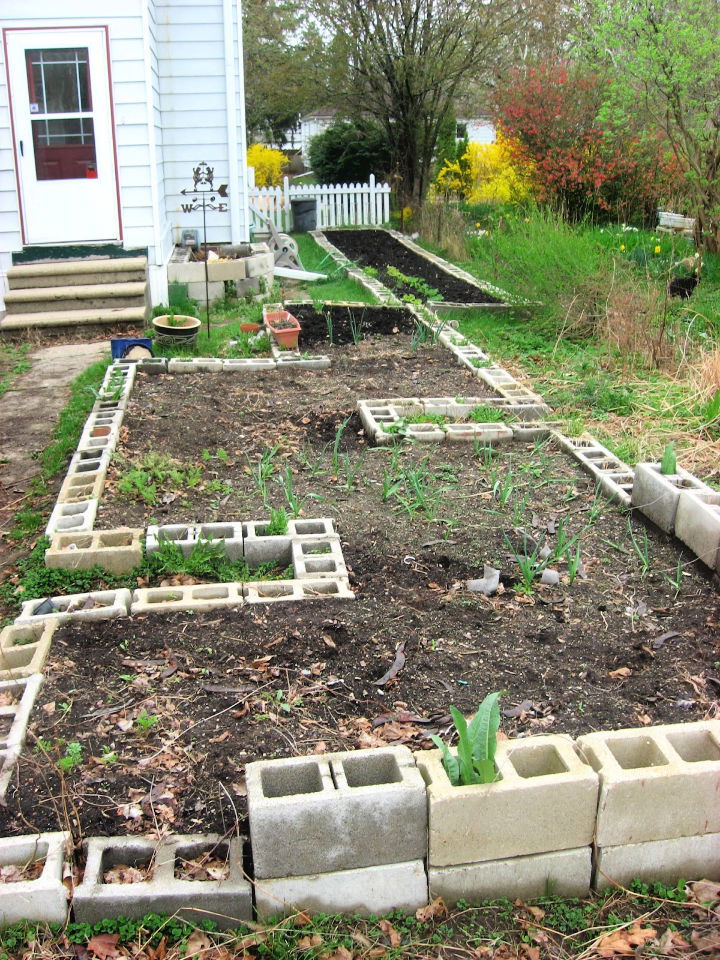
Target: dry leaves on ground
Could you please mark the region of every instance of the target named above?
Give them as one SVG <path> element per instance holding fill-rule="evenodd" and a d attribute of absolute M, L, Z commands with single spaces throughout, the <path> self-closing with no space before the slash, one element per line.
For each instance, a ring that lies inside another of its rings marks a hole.
<path fill-rule="evenodd" d="M 28 881 L 36 880 L 42 873 L 45 861 L 43 860 L 38 860 L 25 864 L 11 864 L 0 866 L 0 883 L 10 883 Z"/>
<path fill-rule="evenodd" d="M 636 948 L 641 946 L 645 943 L 656 938 L 658 932 L 652 928 L 642 928 L 637 922 L 631 927 L 613 931 L 600 938 L 595 948 L 599 958 L 612 958 L 622 956 L 632 956 L 636 954 Z"/>
<path fill-rule="evenodd" d="M 152 871 L 150 864 L 138 866 L 127 864 L 118 864 L 103 873 L 103 881 L 106 883 L 112 883 L 127 884 L 131 883 L 144 882 L 150 879 Z"/>

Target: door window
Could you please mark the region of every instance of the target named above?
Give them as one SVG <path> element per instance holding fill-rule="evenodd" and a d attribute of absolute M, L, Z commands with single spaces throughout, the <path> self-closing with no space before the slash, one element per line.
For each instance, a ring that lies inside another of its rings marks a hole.
<path fill-rule="evenodd" d="M 38 180 L 59 180 L 97 177 L 97 170 L 88 51 L 87 47 L 32 49 L 26 51 L 27 74 L 36 175 Z"/>

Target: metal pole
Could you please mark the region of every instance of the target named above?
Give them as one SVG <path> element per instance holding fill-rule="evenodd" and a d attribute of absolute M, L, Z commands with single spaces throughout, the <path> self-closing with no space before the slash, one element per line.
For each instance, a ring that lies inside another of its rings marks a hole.
<path fill-rule="evenodd" d="M 206 320 L 208 339 L 210 336 L 210 322 L 209 299 L 209 287 L 208 264 L 208 253 L 206 229 L 206 215 L 205 196 L 203 192 L 202 197 L 203 225 L 203 236 L 205 259 L 205 278 L 206 300 Z"/>

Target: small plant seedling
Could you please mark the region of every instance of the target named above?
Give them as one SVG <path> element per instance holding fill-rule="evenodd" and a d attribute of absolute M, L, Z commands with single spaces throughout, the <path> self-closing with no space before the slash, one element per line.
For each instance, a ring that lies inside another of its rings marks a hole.
<path fill-rule="evenodd" d="M 135 719 L 135 724 L 141 734 L 146 735 L 158 724 L 160 719 L 159 716 L 150 714 L 143 708 Z"/>
<path fill-rule="evenodd" d="M 463 714 L 454 706 L 449 707 L 458 737 L 457 755 L 453 754 L 439 736 L 432 734 L 432 740 L 443 753 L 443 764 L 452 785 L 463 785 L 492 783 L 498 779 L 498 774 L 495 768 L 495 758 L 500 720 L 498 701 L 503 692 L 489 693 L 482 702 L 469 724 Z"/>
<path fill-rule="evenodd" d="M 669 442 L 665 448 L 660 465 L 660 472 L 664 475 L 674 475 L 677 471 L 677 459 L 673 443 Z"/>
<path fill-rule="evenodd" d="M 632 525 L 631 518 L 628 517 L 628 529 L 632 545 L 641 565 L 641 575 L 646 575 L 650 568 L 649 551 L 649 542 L 647 530 L 643 528 L 642 533 L 642 538 L 636 536 Z"/>
<path fill-rule="evenodd" d="M 70 773 L 77 767 L 82 765 L 83 761 L 83 746 L 78 742 L 72 742 L 67 744 L 64 755 L 58 760 L 57 765 L 61 772 L 65 774 Z"/>
<path fill-rule="evenodd" d="M 117 762 L 119 758 L 119 754 L 106 745 L 104 745 L 101 749 L 100 763 L 104 765 L 110 765 Z"/>
<path fill-rule="evenodd" d="M 676 600 L 681 590 L 683 573 L 682 558 L 679 556 L 674 573 L 670 573 L 664 572 L 663 575 L 666 580 L 675 589 L 674 598 Z"/>
<path fill-rule="evenodd" d="M 271 508 L 269 512 L 269 520 L 265 527 L 265 534 L 269 536 L 281 536 L 286 534 L 288 530 L 288 516 L 286 510 L 282 508 Z"/>

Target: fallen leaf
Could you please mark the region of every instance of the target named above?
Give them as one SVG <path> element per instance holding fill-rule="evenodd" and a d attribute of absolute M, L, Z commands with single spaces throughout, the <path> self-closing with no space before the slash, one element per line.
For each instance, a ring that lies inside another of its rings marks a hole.
<path fill-rule="evenodd" d="M 642 928 L 636 922 L 632 927 L 616 930 L 601 937 L 596 946 L 598 956 L 602 958 L 610 958 L 618 956 L 633 956 L 636 952 L 635 948 L 656 937 L 657 931 L 652 928 Z"/>
<path fill-rule="evenodd" d="M 117 946 L 119 934 L 95 934 L 87 944 L 86 948 L 88 952 L 93 954 L 102 960 L 106 960 L 106 958 L 114 958 L 120 956 L 121 952 Z"/>
<path fill-rule="evenodd" d="M 105 883 L 110 883 L 127 884 L 131 883 L 144 882 L 149 879 L 150 871 L 148 867 L 144 867 L 140 868 L 132 865 L 124 864 L 118 864 L 104 872 L 103 879 Z"/>
<path fill-rule="evenodd" d="M 429 923 L 431 920 L 442 919 L 448 916 L 448 909 L 442 897 L 438 897 L 429 904 L 423 907 L 418 908 L 415 915 L 417 920 L 421 923 Z"/>
<path fill-rule="evenodd" d="M 690 945 L 686 939 L 678 932 L 668 928 L 663 935 L 659 938 L 658 945 L 658 951 L 660 955 L 674 953 L 678 951 L 682 952 L 690 949 Z"/>
<path fill-rule="evenodd" d="M 527 944 L 522 944 L 520 948 L 521 950 L 521 957 L 524 960 L 540 960 L 540 948 L 536 946 L 531 946 Z"/>
<path fill-rule="evenodd" d="M 687 883 L 687 891 L 690 898 L 701 904 L 711 904 L 720 899 L 720 883 L 715 881 L 703 880 Z"/>
<path fill-rule="evenodd" d="M 631 668 L 627 667 L 622 667 L 615 670 L 609 672 L 609 677 L 615 679 L 625 679 L 631 676 L 632 672 Z"/>
<path fill-rule="evenodd" d="M 300 950 L 307 950 L 320 945 L 323 943 L 323 939 L 321 935 L 317 934 L 313 934 L 312 936 L 306 936 L 299 939 L 297 943 L 297 948 Z"/>
<path fill-rule="evenodd" d="M 698 930 L 691 935 L 692 945 L 696 951 L 703 953 L 710 953 L 717 957 L 720 950 L 720 932 L 713 932 L 707 935 L 703 935 Z"/>
<path fill-rule="evenodd" d="M 338 947 L 337 952 L 325 956 L 322 960 L 353 960 L 353 953 L 343 946 L 342 945 Z"/>
<path fill-rule="evenodd" d="M 388 920 L 381 920 L 378 926 L 382 933 L 388 938 L 390 946 L 394 948 L 400 946 L 402 940 L 401 936 Z"/>
<path fill-rule="evenodd" d="M 195 957 L 208 950 L 212 947 L 212 942 L 206 933 L 196 930 L 189 937 L 186 944 L 185 957 Z"/>

